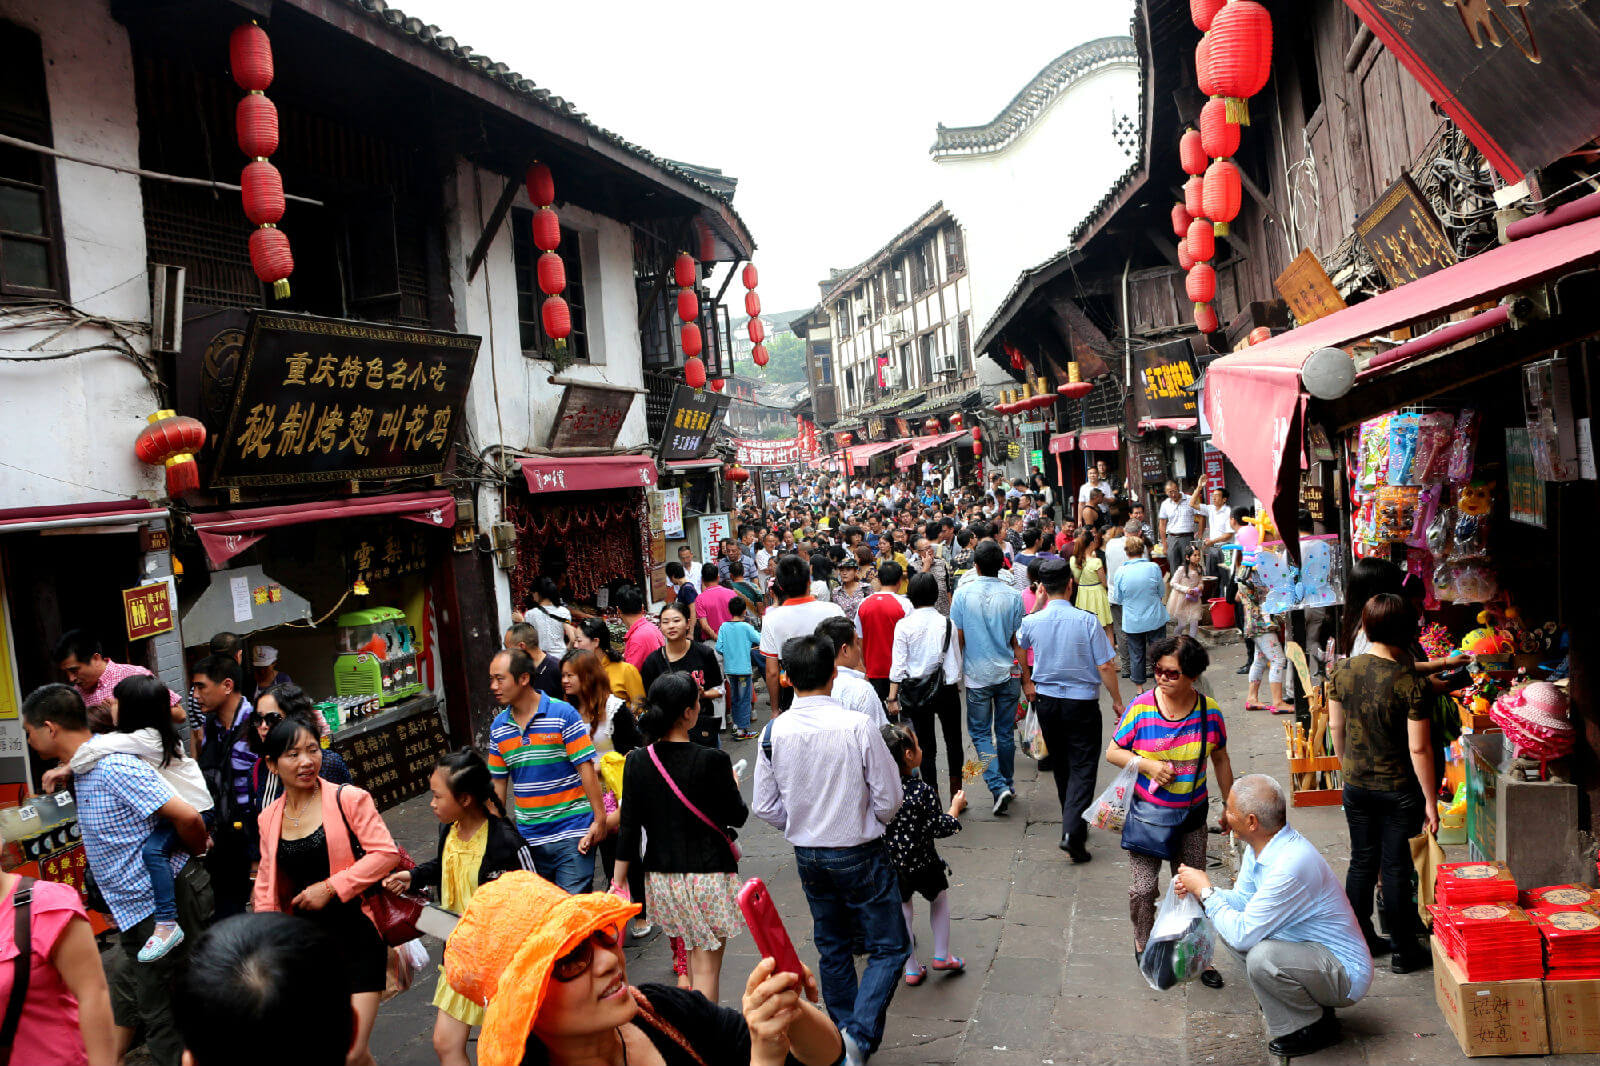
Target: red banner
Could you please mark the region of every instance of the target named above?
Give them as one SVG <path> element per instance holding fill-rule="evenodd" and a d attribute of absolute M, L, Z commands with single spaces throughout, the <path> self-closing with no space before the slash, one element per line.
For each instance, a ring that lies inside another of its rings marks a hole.
<path fill-rule="evenodd" d="M 1225 490 L 1224 456 L 1220 451 L 1208 445 L 1204 453 L 1204 467 L 1208 493 L 1209 491 Z"/>

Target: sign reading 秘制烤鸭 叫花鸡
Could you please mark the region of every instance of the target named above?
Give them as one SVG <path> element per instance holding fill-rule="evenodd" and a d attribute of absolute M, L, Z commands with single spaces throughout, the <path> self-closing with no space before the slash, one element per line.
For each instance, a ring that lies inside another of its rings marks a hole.
<path fill-rule="evenodd" d="M 227 420 L 217 436 L 210 483 L 215 487 L 264 487 L 419 476 L 442 472 L 461 415 L 481 338 L 474 336 L 396 326 L 259 311 L 251 313 Z"/>

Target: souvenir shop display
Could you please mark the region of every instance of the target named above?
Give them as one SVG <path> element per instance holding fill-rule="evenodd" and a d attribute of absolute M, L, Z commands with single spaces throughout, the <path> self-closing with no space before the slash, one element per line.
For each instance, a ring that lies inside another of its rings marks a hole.
<path fill-rule="evenodd" d="M 1470 982 L 1543 978 L 1544 974 L 1543 942 L 1538 928 L 1527 913 L 1513 903 L 1477 903 L 1466 906 L 1436 904 L 1429 908 L 1433 918 L 1433 930 L 1445 952 L 1455 962 Z M 1515 884 L 1511 882 L 1512 898 L 1515 899 Z"/>
<path fill-rule="evenodd" d="M 1553 912 L 1581 910 L 1600 903 L 1600 891 L 1581 884 L 1573 883 L 1522 890 L 1518 903 L 1529 912 Z"/>
<path fill-rule="evenodd" d="M 1343 602 L 1345 582 L 1342 548 L 1336 535 L 1317 535 L 1300 538 L 1301 566 L 1294 565 L 1281 541 L 1262 543 L 1256 555 L 1255 569 L 1266 589 L 1261 608 L 1267 615 L 1281 615 L 1291 610 L 1335 605 Z"/>
<path fill-rule="evenodd" d="M 1468 907 L 1476 904 L 1493 903 L 1517 904 L 1518 890 L 1513 876 L 1507 866 L 1500 862 L 1462 862 L 1441 864 L 1436 872 L 1435 897 L 1438 904 L 1456 907 Z"/>

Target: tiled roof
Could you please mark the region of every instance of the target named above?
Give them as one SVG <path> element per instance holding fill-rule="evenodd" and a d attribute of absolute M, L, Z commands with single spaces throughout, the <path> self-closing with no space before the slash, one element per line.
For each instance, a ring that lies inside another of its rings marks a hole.
<path fill-rule="evenodd" d="M 990 154 L 1001 151 L 1027 131 L 1052 103 L 1078 81 L 1097 71 L 1110 67 L 1137 63 L 1139 57 L 1132 37 L 1118 36 L 1100 38 L 1074 47 L 1045 66 L 994 119 L 983 125 L 960 127 L 938 126 L 935 143 L 928 150 L 934 158 Z"/>
<path fill-rule="evenodd" d="M 939 413 L 946 410 L 975 408 L 981 404 L 981 390 L 973 389 L 961 394 L 947 395 L 936 397 L 902 413 L 908 416 Z"/>
<path fill-rule="evenodd" d="M 389 5 L 385 0 L 336 0 L 341 6 L 361 14 L 371 21 L 423 44 L 460 66 L 534 102 L 553 113 L 580 125 L 584 131 L 638 159 L 667 176 L 719 201 L 747 233 L 749 229 L 731 208 L 732 190 L 726 187 L 727 177 L 714 184 L 702 179 L 703 168 L 686 166 L 656 155 L 616 133 L 594 123 L 573 103 L 514 71 L 506 64 L 477 53 L 471 46 L 462 44 L 439 28 Z M 382 42 L 371 41 L 379 48 Z"/>
<path fill-rule="evenodd" d="M 905 408 L 921 403 L 927 397 L 925 392 L 914 393 L 892 396 L 867 407 L 857 409 L 852 414 L 857 417 L 874 416 L 900 412 Z"/>
<path fill-rule="evenodd" d="M 879 268 L 891 256 L 900 250 L 907 241 L 930 227 L 950 220 L 951 216 L 940 201 L 922 213 L 918 218 L 860 264 L 846 270 L 830 271 L 830 278 L 818 284 L 822 291 L 821 305 L 827 305 L 839 292 L 852 286 Z"/>

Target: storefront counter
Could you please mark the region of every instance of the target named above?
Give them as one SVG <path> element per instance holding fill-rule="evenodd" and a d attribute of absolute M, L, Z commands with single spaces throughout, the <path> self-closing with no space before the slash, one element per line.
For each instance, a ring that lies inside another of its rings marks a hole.
<path fill-rule="evenodd" d="M 428 790 L 428 780 L 439 758 L 449 751 L 449 742 L 442 718 L 440 700 L 429 692 L 398 702 L 375 715 L 346 725 L 332 735 L 329 746 L 344 758 L 351 772 L 353 783 L 371 793 L 380 812 Z"/>

